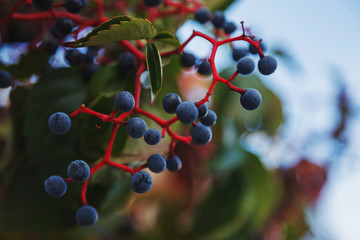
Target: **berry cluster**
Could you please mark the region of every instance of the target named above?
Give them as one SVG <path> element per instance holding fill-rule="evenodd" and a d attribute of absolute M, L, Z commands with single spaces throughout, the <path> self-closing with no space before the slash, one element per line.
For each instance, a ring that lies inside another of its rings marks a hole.
<path fill-rule="evenodd" d="M 174 14 L 192 14 L 197 21 L 203 24 L 211 22 L 214 29 L 215 39 L 198 31 L 193 31 L 192 35 L 182 44 L 174 50 L 158 53 L 163 58 L 175 55 L 180 55 L 180 64 L 185 68 L 195 68 L 200 75 L 212 75 L 212 82 L 205 96 L 196 102 L 183 101 L 177 93 L 168 93 L 162 100 L 162 106 L 165 112 L 174 116 L 170 119 L 164 120 L 145 110 L 140 107 L 141 83 L 140 77 L 148 68 L 147 60 L 142 42 L 123 40 L 118 43 L 125 50 L 117 56 L 117 66 L 122 71 L 136 70 L 135 86 L 133 94 L 127 91 L 120 91 L 114 97 L 114 110 L 109 114 L 100 113 L 88 108 L 83 105 L 71 114 L 57 112 L 51 115 L 48 120 L 48 125 L 51 131 L 56 134 L 66 134 L 71 128 L 71 119 L 81 113 L 92 115 L 104 122 L 111 122 L 113 126 L 108 144 L 102 160 L 91 168 L 84 160 L 75 160 L 68 165 L 68 179 L 55 175 L 46 179 L 44 185 L 46 193 L 51 197 L 59 198 L 65 194 L 67 189 L 67 184 L 74 182 L 81 183 L 81 198 L 83 205 L 76 213 L 75 218 L 80 225 L 89 226 L 95 223 L 99 217 L 95 208 L 87 205 L 86 191 L 91 176 L 104 165 L 115 167 L 131 174 L 130 185 L 135 193 L 146 193 L 151 189 L 153 182 L 151 175 L 143 169 L 147 168 L 153 173 L 160 173 L 167 169 L 172 172 L 179 171 L 182 167 L 182 163 L 179 157 L 174 152 L 175 147 L 178 142 L 197 145 L 204 145 L 209 143 L 213 136 L 211 128 L 217 121 L 217 114 L 206 105 L 217 84 L 225 84 L 230 90 L 240 94 L 240 103 L 245 110 L 255 110 L 260 106 L 262 99 L 261 94 L 254 88 L 243 89 L 235 86 L 231 83 L 239 75 L 249 75 L 255 70 L 255 61 L 247 54 L 254 53 L 259 54 L 258 68 L 259 72 L 264 75 L 272 74 L 278 66 L 275 58 L 269 55 L 265 56 L 263 52 L 264 48 L 262 41 L 246 34 L 243 22 L 238 26 L 233 22 L 226 20 L 223 12 L 219 11 L 212 13 L 201 4 L 194 0 L 188 0 L 186 4 L 170 0 L 143 0 L 139 8 L 149 8 L 148 20 L 152 21 Z M 32 0 L 33 5 L 40 11 L 50 10 L 42 14 L 37 13 L 10 15 L 0 22 L 13 18 L 17 19 L 51 17 L 55 18 L 49 31 L 53 37 L 43 41 L 41 45 L 46 51 L 53 54 L 67 35 L 72 34 L 77 38 L 77 33 L 88 26 L 97 26 L 109 20 L 104 15 L 104 8 L 101 0 L 97 0 L 98 8 L 98 18 L 94 20 L 86 19 L 72 13 L 78 13 L 86 7 L 87 0 L 65 0 L 63 6 L 67 12 L 55 11 L 56 7 L 52 0 Z M 112 161 L 111 156 L 114 140 L 120 127 L 124 127 L 129 137 L 136 139 L 143 138 L 147 145 L 157 145 L 167 134 L 171 139 L 166 160 L 162 154 L 153 154 L 147 158 L 146 162 L 135 168 Z M 215 66 L 215 56 L 219 47 L 225 44 L 231 44 L 236 41 L 244 41 L 249 43 L 249 50 L 234 49 L 233 57 L 237 64 L 237 69 L 228 80 L 220 77 Z M 87 70 L 90 74 L 97 70 L 97 64 L 106 64 L 107 60 L 96 64 L 94 60 L 98 49 L 89 47 L 87 53 L 83 54 L 75 49 L 65 50 L 65 58 L 70 66 L 87 66 Z M 212 51 L 207 59 L 198 59 L 192 54 L 183 50 L 194 37 L 201 37 L 212 44 Z M 178 121 L 183 124 L 192 126 L 188 136 L 177 135 L 171 128 L 174 123 Z M 6 71 L 0 71 L 0 88 L 8 87 L 12 85 L 11 75 Z M 147 118 L 158 124 L 161 130 L 154 128 L 148 128 L 142 116 Z M 242 29 L 242 35 L 232 36 L 239 27 Z M 166 10 L 162 11 L 156 7 L 162 4 Z M 18 8 L 14 7 L 12 12 Z"/>

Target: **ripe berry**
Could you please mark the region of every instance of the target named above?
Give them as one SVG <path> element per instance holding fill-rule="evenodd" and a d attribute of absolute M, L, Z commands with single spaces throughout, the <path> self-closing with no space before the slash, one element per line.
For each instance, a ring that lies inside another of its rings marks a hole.
<path fill-rule="evenodd" d="M 86 181 L 90 176 L 90 168 L 86 162 L 82 160 L 75 160 L 68 165 L 68 167 L 67 171 L 68 175 L 73 181 L 81 183 Z"/>
<path fill-rule="evenodd" d="M 147 144 L 151 145 L 155 145 L 159 143 L 161 139 L 161 135 L 160 131 L 154 128 L 151 128 L 145 132 L 144 139 Z"/>
<path fill-rule="evenodd" d="M 95 47 L 88 47 L 88 49 L 86 53 L 83 58 L 83 61 L 88 64 L 93 64 L 94 62 L 94 58 L 96 58 L 97 50 Z"/>
<path fill-rule="evenodd" d="M 172 172 L 179 171 L 182 167 L 182 163 L 179 157 L 177 156 L 170 156 L 167 158 L 166 165 L 167 169 Z"/>
<path fill-rule="evenodd" d="M 260 59 L 258 63 L 258 68 L 261 74 L 262 73 L 264 75 L 268 75 L 273 73 L 276 69 L 277 67 L 277 63 L 276 59 L 272 56 L 268 55 L 270 56 L 266 56 Z"/>
<path fill-rule="evenodd" d="M 47 52 L 52 55 L 53 54 L 55 53 L 59 45 L 59 43 L 56 39 L 50 38 L 46 40 L 42 43 L 42 48 Z"/>
<path fill-rule="evenodd" d="M 53 0 L 32 0 L 32 3 L 34 7 L 41 11 L 49 10 L 52 6 L 54 2 Z"/>
<path fill-rule="evenodd" d="M 246 56 L 248 54 L 248 50 L 243 48 L 237 48 L 239 49 L 234 49 L 233 52 L 232 56 L 233 56 L 234 61 L 238 61 L 242 58 Z"/>
<path fill-rule="evenodd" d="M 159 173 L 165 170 L 166 166 L 166 161 L 164 157 L 162 155 L 158 154 L 152 154 L 147 160 L 147 166 L 149 169 L 151 171 L 155 173 Z"/>
<path fill-rule="evenodd" d="M 73 13 L 78 13 L 84 8 L 85 8 L 87 2 L 85 1 L 87 0 L 65 0 L 65 7 L 68 12 Z"/>
<path fill-rule="evenodd" d="M 197 119 L 198 115 L 198 110 L 195 104 L 189 101 L 185 101 L 178 105 L 178 106 L 176 109 L 176 114 L 180 122 L 184 123 L 185 124 L 189 124 L 193 122 Z"/>
<path fill-rule="evenodd" d="M 84 55 L 81 53 L 76 49 L 69 49 L 71 50 L 67 50 L 65 54 L 65 58 L 69 64 L 69 65 L 73 66 L 77 66 L 81 64 L 83 60 Z"/>
<path fill-rule="evenodd" d="M 9 72 L 4 70 L 0 70 L 0 88 L 6 88 L 10 86 L 11 86 L 12 82 L 12 78 Z"/>
<path fill-rule="evenodd" d="M 162 2 L 164 0 L 144 0 L 145 5 L 149 7 L 154 7 L 159 6 Z"/>
<path fill-rule="evenodd" d="M 58 18 L 54 23 L 52 26 L 51 30 L 51 34 L 56 38 L 60 39 L 63 38 L 71 32 L 74 26 L 72 20 L 68 18 Z"/>
<path fill-rule="evenodd" d="M 47 194 L 51 197 L 55 198 L 59 198 L 63 196 L 66 193 L 67 187 L 65 180 L 62 177 L 54 175 L 55 176 L 51 176 L 45 180 L 44 185 L 45 190 Z"/>
<path fill-rule="evenodd" d="M 188 68 L 192 67 L 195 64 L 196 58 L 193 54 L 187 53 L 183 53 L 181 56 L 180 60 L 183 67 Z"/>
<path fill-rule="evenodd" d="M 98 214 L 95 208 L 91 206 L 85 205 L 87 206 L 83 206 L 78 209 L 75 216 L 76 220 L 77 223 L 82 226 L 90 226 L 96 223 L 98 219 Z"/>
<path fill-rule="evenodd" d="M 250 110 L 254 110 L 260 106 L 262 99 L 262 97 L 259 91 L 255 89 L 251 88 L 248 88 L 245 93 L 241 95 L 240 100 L 241 104 L 245 109 Z"/>
<path fill-rule="evenodd" d="M 236 29 L 236 25 L 232 22 L 225 22 L 222 27 L 225 33 L 229 34 L 233 33 Z"/>
<path fill-rule="evenodd" d="M 250 44 L 249 47 L 249 52 L 253 54 L 258 54 L 257 48 L 254 46 Z M 266 45 L 262 42 L 261 41 L 259 45 L 261 49 L 264 53 L 266 50 Z M 254 41 L 259 41 L 256 39 L 254 39 Z"/>
<path fill-rule="evenodd" d="M 146 172 L 142 171 L 138 171 L 140 172 L 137 172 L 132 176 L 130 184 L 133 190 L 137 193 L 145 193 L 149 191 L 152 186 L 152 178 L 150 174 Z"/>
<path fill-rule="evenodd" d="M 248 75 L 252 73 L 255 67 L 255 64 L 253 60 L 249 57 L 244 57 L 240 59 L 237 65 L 237 70 L 240 74 L 244 75 Z"/>
<path fill-rule="evenodd" d="M 212 22 L 215 28 L 221 28 L 225 22 L 225 17 L 223 12 L 221 11 L 216 11 L 213 15 Z"/>
<path fill-rule="evenodd" d="M 146 129 L 146 124 L 144 120 L 138 117 L 134 117 L 129 120 L 126 126 L 126 129 L 129 136 L 135 138 L 140 138 L 144 136 Z"/>
<path fill-rule="evenodd" d="M 176 109 L 179 104 L 182 103 L 180 96 L 175 93 L 169 93 L 165 95 L 162 101 L 162 105 L 165 112 L 172 114 L 176 113 Z"/>
<path fill-rule="evenodd" d="M 122 52 L 119 56 L 117 60 L 118 67 L 122 70 L 128 70 L 134 68 L 136 65 L 136 60 L 134 55 L 128 52 Z"/>
<path fill-rule="evenodd" d="M 48 125 L 51 131 L 55 133 L 56 134 L 65 134 L 69 130 L 71 126 L 71 122 L 70 117 L 66 114 L 62 112 L 56 112 L 49 117 L 48 121 Z"/>
<path fill-rule="evenodd" d="M 114 100 L 115 106 L 118 110 L 124 112 L 128 112 L 132 110 L 134 108 L 135 104 L 135 100 L 133 96 L 130 92 L 126 91 L 122 91 L 116 95 Z"/>
<path fill-rule="evenodd" d="M 200 117 L 200 121 L 203 125 L 208 126 L 212 126 L 216 123 L 217 117 L 216 113 L 212 110 L 209 110 L 206 116 L 205 116 L 201 118 Z"/>
<path fill-rule="evenodd" d="M 190 132 L 192 138 L 192 142 L 197 145 L 204 145 L 210 142 L 210 141 L 212 137 L 212 132 L 210 128 L 205 126 L 201 124 L 198 124 L 197 126 L 193 128 Z"/>
<path fill-rule="evenodd" d="M 206 8 L 203 7 L 199 9 L 195 12 L 195 18 L 198 22 L 203 23 L 207 22 L 209 19 L 210 21 L 211 15 L 210 11 Z"/>
<path fill-rule="evenodd" d="M 212 72 L 211 66 L 207 60 L 206 60 L 202 62 L 199 66 L 197 70 L 197 72 L 201 75 L 206 76 L 211 74 Z"/>
<path fill-rule="evenodd" d="M 198 118 L 201 118 L 207 115 L 208 112 L 208 108 L 206 104 L 205 103 L 201 105 L 198 107 Z"/>

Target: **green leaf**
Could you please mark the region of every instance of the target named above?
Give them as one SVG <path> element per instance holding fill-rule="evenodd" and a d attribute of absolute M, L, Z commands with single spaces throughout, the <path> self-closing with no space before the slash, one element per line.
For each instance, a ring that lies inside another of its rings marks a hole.
<path fill-rule="evenodd" d="M 151 22 L 146 19 L 135 18 L 131 19 L 127 17 L 121 16 L 117 16 L 106 22 L 94 29 L 85 37 L 73 42 L 64 43 L 64 46 L 69 47 L 85 47 L 116 42 L 124 40 L 149 39 L 151 39 L 155 36 L 155 31 L 153 26 Z"/>
<path fill-rule="evenodd" d="M 22 55 L 18 63 L 16 64 L 11 65 L 7 66 L 0 65 L 0 68 L 6 70 L 10 72 L 13 78 L 15 78 L 19 80 L 30 77 L 33 74 L 43 71 L 43 70 L 47 64 L 50 56 L 50 54 L 45 51 L 41 49 L 33 49 L 35 50 L 31 50 L 27 53 Z"/>
<path fill-rule="evenodd" d="M 179 41 L 171 32 L 166 31 L 162 31 L 158 33 L 157 33 L 155 37 L 153 39 L 156 43 L 158 45 L 162 43 L 168 44 L 177 48 L 181 45 Z"/>
<path fill-rule="evenodd" d="M 124 88 L 128 89 L 128 85 L 133 85 L 133 81 L 134 81 L 137 69 L 135 68 L 131 70 L 127 71 L 128 70 L 122 70 L 118 68 L 116 62 L 114 62 L 103 66 L 98 69 L 95 74 L 91 77 L 89 85 L 90 101 L 94 100 L 96 98 L 101 95 L 113 95 L 120 91 L 119 90 Z"/>
<path fill-rule="evenodd" d="M 108 145 L 112 129 L 113 124 L 109 122 L 103 122 L 99 119 L 93 116 L 87 114 L 82 116 L 82 121 L 79 136 L 80 134 L 80 147 L 82 152 L 87 156 L 90 161 L 94 161 L 103 156 Z M 114 100 L 113 96 L 109 95 L 101 95 L 92 102 L 89 107 L 92 110 L 102 113 L 106 114 L 110 114 L 114 109 Z M 122 152 L 125 145 L 127 139 L 127 135 L 124 127 L 120 126 L 117 133 L 113 146 L 112 155 L 116 155 Z"/>
<path fill-rule="evenodd" d="M 207 6 L 211 11 L 222 10 L 222 11 L 227 9 L 234 1 L 235 0 L 205 0 L 204 2 L 204 6 Z"/>
<path fill-rule="evenodd" d="M 45 193 L 43 186 L 45 179 L 52 175 L 58 175 L 66 177 L 67 164 L 77 158 L 77 121 L 73 119 L 70 131 L 63 135 L 56 135 L 49 130 L 47 122 L 50 115 L 57 111 L 72 112 L 82 103 L 84 95 L 84 87 L 81 77 L 81 71 L 71 68 L 49 70 L 43 74 L 38 83 L 30 88 L 21 86 L 11 92 L 11 111 L 13 130 L 10 144 L 11 154 L 6 161 L 12 163 L 2 170 L 2 193 L 0 212 L 1 239 L 9 239 L 3 236 L 4 231 L 15 233 L 37 232 L 47 239 L 51 239 L 51 236 L 61 229 L 65 229 L 76 223 L 68 220 L 74 217 L 74 211 L 80 205 L 78 199 L 80 185 L 72 185 L 60 201 L 51 198 Z M 23 204 L 25 198 L 27 204 Z"/>
<path fill-rule="evenodd" d="M 263 166 L 258 158 L 254 155 L 239 147 L 237 148 L 222 148 L 215 158 L 212 163 L 212 167 L 214 174 L 214 179 L 213 186 L 207 196 L 202 203 L 197 215 L 192 232 L 193 236 L 200 236 L 205 239 L 251 239 L 258 231 L 262 229 L 267 220 L 271 215 L 273 209 L 278 202 L 279 192 L 281 189 L 272 177 Z"/>
<path fill-rule="evenodd" d="M 163 79 L 163 70 L 159 50 L 155 43 L 148 43 L 146 48 L 146 52 L 147 68 L 148 68 L 151 85 L 151 102 L 153 103 L 155 99 L 159 93 L 162 87 Z"/>

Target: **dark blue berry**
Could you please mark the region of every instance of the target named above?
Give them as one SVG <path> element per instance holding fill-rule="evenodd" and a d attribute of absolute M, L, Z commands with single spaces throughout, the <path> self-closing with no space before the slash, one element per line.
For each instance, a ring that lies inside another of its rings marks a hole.
<path fill-rule="evenodd" d="M 134 68 L 136 65 L 136 61 L 135 57 L 132 53 L 126 52 L 124 52 L 120 54 L 117 60 L 118 67 L 122 70 L 128 70 Z"/>
<path fill-rule="evenodd" d="M 45 40 L 42 45 L 42 48 L 47 52 L 52 55 L 53 54 L 55 53 L 59 45 L 59 43 L 56 39 L 50 38 L 46 40 Z"/>
<path fill-rule="evenodd" d="M 94 62 L 94 58 L 95 58 L 97 53 L 97 49 L 93 47 L 89 47 L 85 55 L 84 56 L 84 62 L 88 64 L 93 64 Z"/>
<path fill-rule="evenodd" d="M 198 115 L 198 110 L 196 106 L 193 102 L 187 101 L 185 101 L 178 105 L 178 106 L 176 109 L 176 114 L 180 122 L 185 123 L 183 124 L 188 124 L 192 123 L 197 119 Z"/>
<path fill-rule="evenodd" d="M 70 117 L 66 114 L 62 112 L 57 112 L 53 114 L 52 114 L 48 120 L 48 125 L 51 131 L 55 133 L 56 134 L 64 134 L 69 131 L 69 130 L 71 126 L 71 122 Z"/>
<path fill-rule="evenodd" d="M 276 59 L 272 56 L 268 55 L 270 56 L 266 56 L 260 59 L 258 63 L 258 68 L 261 74 L 266 75 L 272 74 L 276 69 L 277 67 L 277 63 Z"/>
<path fill-rule="evenodd" d="M 237 65 L 237 70 L 240 74 L 244 75 L 248 75 L 252 73 L 255 67 L 255 64 L 253 60 L 249 57 L 244 57 L 240 59 Z"/>
<path fill-rule="evenodd" d="M 134 117 L 129 120 L 126 126 L 126 129 L 129 136 L 135 138 L 140 138 L 144 136 L 146 129 L 146 124 L 144 120 L 138 117 Z"/>
<path fill-rule="evenodd" d="M 233 56 L 234 61 L 238 61 L 242 58 L 246 56 L 248 54 L 248 50 L 244 48 L 237 48 L 239 49 L 234 49 L 233 52 L 232 56 Z"/>
<path fill-rule="evenodd" d="M 214 111 L 210 110 L 209 110 L 206 116 L 205 116 L 201 118 L 200 117 L 200 121 L 203 125 L 208 126 L 212 126 L 216 123 L 217 117 L 216 113 Z"/>
<path fill-rule="evenodd" d="M 198 118 L 201 118 L 207 115 L 208 112 L 208 108 L 206 104 L 205 103 L 201 105 L 198 107 Z"/>
<path fill-rule="evenodd" d="M 68 166 L 67 172 L 69 177 L 74 181 L 76 182 L 80 182 L 81 183 L 86 181 L 90 176 L 90 169 L 88 165 L 85 161 L 81 160 L 74 160 L 76 161 L 71 162 Z"/>
<path fill-rule="evenodd" d="M 212 137 L 212 132 L 210 128 L 203 125 L 199 123 L 196 127 L 193 128 L 190 132 L 192 138 L 192 142 L 197 145 L 204 145 L 210 142 L 210 141 Z"/>
<path fill-rule="evenodd" d="M 197 70 L 197 72 L 201 75 L 206 76 L 211 74 L 212 72 L 211 66 L 209 62 L 206 60 L 202 62 L 199 66 Z"/>
<path fill-rule="evenodd" d="M 233 33 L 236 29 L 236 25 L 232 22 L 225 22 L 222 27 L 225 33 L 229 34 Z"/>
<path fill-rule="evenodd" d="M 165 95 L 162 101 L 162 105 L 165 112 L 172 114 L 176 113 L 176 109 L 179 104 L 182 103 L 180 96 L 175 93 L 169 93 Z"/>
<path fill-rule="evenodd" d="M 152 154 L 147 160 L 147 166 L 149 169 L 151 171 L 155 173 L 159 173 L 165 170 L 166 166 L 166 161 L 164 157 L 162 155 L 158 154 Z"/>
<path fill-rule="evenodd" d="M 10 86 L 11 86 L 12 82 L 12 78 L 9 72 L 4 70 L 0 70 L 0 88 L 6 88 Z"/>
<path fill-rule="evenodd" d="M 78 209 L 75 216 L 76 220 L 77 223 L 82 226 L 90 226 L 96 223 L 98 219 L 98 214 L 95 208 L 91 206 L 85 205 L 87 206 L 83 206 Z"/>
<path fill-rule="evenodd" d="M 41 11 L 49 10 L 52 6 L 54 2 L 54 0 L 32 0 L 32 3 L 34 7 Z"/>
<path fill-rule="evenodd" d="M 203 24 L 204 23 L 208 21 L 209 19 L 210 21 L 211 15 L 210 11 L 206 8 L 203 7 L 199 9 L 195 12 L 195 19 L 199 22 Z"/>
<path fill-rule="evenodd" d="M 133 96 L 130 92 L 126 91 L 122 91 L 116 95 L 114 100 L 115 106 L 118 110 L 124 112 L 128 112 L 132 110 L 134 108 L 135 104 L 135 100 Z"/>
<path fill-rule="evenodd" d="M 144 0 L 145 5 L 151 7 L 155 7 L 159 6 L 162 2 L 164 0 Z"/>
<path fill-rule="evenodd" d="M 242 106 L 247 110 L 254 110 L 260 106 L 262 99 L 262 97 L 259 91 L 255 89 L 252 88 L 248 88 L 245 93 L 241 95 L 240 100 Z"/>
<path fill-rule="evenodd" d="M 258 54 L 258 50 L 257 49 L 254 45 L 250 44 L 249 47 L 249 52 L 253 54 Z M 262 42 L 261 41 L 259 45 L 263 53 L 264 52 L 266 51 L 266 45 Z M 254 41 L 259 41 L 256 39 L 254 39 Z"/>
<path fill-rule="evenodd" d="M 44 185 L 45 190 L 47 194 L 51 197 L 55 198 L 59 198 L 63 196 L 66 192 L 67 188 L 67 185 L 65 181 L 62 177 L 54 175 L 55 176 L 51 176 L 45 180 Z"/>
<path fill-rule="evenodd" d="M 161 135 L 160 131 L 154 128 L 151 128 L 145 132 L 144 139 L 147 144 L 151 145 L 155 145 L 159 143 L 161 139 Z"/>
<path fill-rule="evenodd" d="M 69 49 L 71 50 L 67 50 L 65 54 L 65 58 L 69 64 L 69 65 L 73 66 L 77 66 L 81 64 L 83 60 L 84 55 L 81 53 L 76 49 Z"/>
<path fill-rule="evenodd" d="M 86 4 L 86 0 L 65 0 L 65 7 L 68 12 L 73 13 L 79 13 L 84 7 L 85 9 Z"/>
<path fill-rule="evenodd" d="M 169 171 L 174 172 L 179 171 L 182 167 L 182 163 L 179 157 L 177 156 L 169 156 L 167 159 L 166 166 Z"/>
<path fill-rule="evenodd" d="M 225 17 L 223 12 L 221 11 L 216 11 L 213 15 L 212 22 L 215 28 L 221 28 L 225 22 Z"/>
<path fill-rule="evenodd" d="M 58 18 L 54 23 L 52 26 L 51 30 L 51 34 L 56 38 L 60 39 L 63 38 L 71 32 L 74 26 L 72 20 L 68 18 Z"/>
<path fill-rule="evenodd" d="M 138 171 L 140 172 L 137 172 L 132 176 L 130 184 L 134 192 L 135 191 L 137 193 L 145 193 L 149 191 L 152 186 L 152 178 L 150 174 L 146 172 L 142 171 Z"/>
<path fill-rule="evenodd" d="M 183 67 L 188 68 L 192 67 L 195 64 L 196 58 L 193 54 L 187 53 L 183 53 L 181 56 L 180 60 Z"/>

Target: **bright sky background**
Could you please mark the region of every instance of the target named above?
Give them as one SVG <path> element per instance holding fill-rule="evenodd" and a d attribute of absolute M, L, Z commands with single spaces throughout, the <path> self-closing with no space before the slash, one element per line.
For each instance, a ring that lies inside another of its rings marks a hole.
<path fill-rule="evenodd" d="M 360 210 L 360 119 L 359 115 L 360 105 L 360 65 L 359 61 L 360 47 L 360 0 L 304 0 L 300 1 L 278 0 L 244 0 L 235 2 L 226 12 L 227 19 L 232 20 L 239 24 L 241 20 L 245 21 L 246 26 L 251 28 L 253 34 L 261 37 L 270 49 L 281 47 L 300 64 L 300 71 L 293 71 L 286 63 L 278 59 L 278 70 L 270 76 L 263 77 L 264 83 L 281 98 L 286 119 L 285 124 L 279 132 L 279 137 L 276 142 L 264 141 L 266 137 L 259 134 L 250 139 L 249 148 L 259 155 L 268 167 L 287 166 L 293 165 L 297 159 L 291 158 L 301 152 L 304 156 L 311 156 L 314 161 L 319 164 L 325 164 L 332 160 L 329 172 L 329 178 L 317 204 L 314 209 L 308 209 L 308 217 L 314 236 L 307 236 L 303 239 L 348 240 L 360 240 L 360 226 L 359 222 Z M 351 120 L 348 126 L 347 136 L 349 141 L 346 149 L 340 157 L 335 157 L 334 145 L 328 140 L 330 132 L 338 120 L 336 106 L 339 84 L 334 80 L 342 80 L 353 106 Z M 205 28 L 193 21 L 189 21 L 177 34 L 183 42 L 191 33 L 193 28 L 206 32 Z M 199 57 L 206 57 L 211 46 L 206 46 L 202 40 L 198 40 L 185 50 L 195 52 Z M 217 55 L 216 62 L 218 69 L 226 67 L 233 63 L 229 52 L 225 51 Z M 270 156 L 268 150 L 272 149 Z M 297 154 L 291 154 L 296 150 Z"/>

